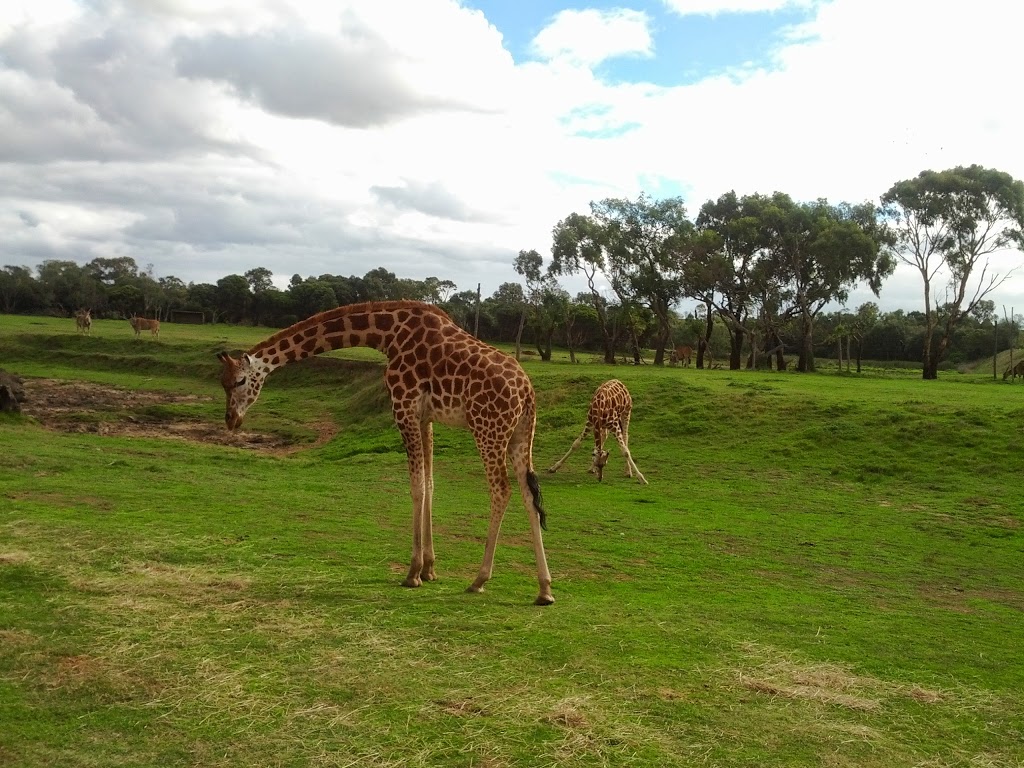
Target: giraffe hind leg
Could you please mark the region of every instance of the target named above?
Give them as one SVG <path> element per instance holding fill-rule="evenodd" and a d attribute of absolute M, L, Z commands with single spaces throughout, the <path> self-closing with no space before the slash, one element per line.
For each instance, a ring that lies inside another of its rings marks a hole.
<path fill-rule="evenodd" d="M 422 432 L 418 426 L 405 426 L 400 423 L 399 428 L 406 446 L 410 479 L 410 490 L 413 507 L 413 518 L 412 522 L 413 534 L 412 551 L 409 570 L 401 585 L 408 587 L 421 587 L 424 562 L 424 504 L 426 492 L 425 473 Z"/>
<path fill-rule="evenodd" d="M 476 593 L 482 592 L 485 584 L 492 577 L 494 555 L 502 521 L 511 496 L 511 489 L 505 459 L 505 450 L 498 451 L 493 448 L 484 449 L 482 445 L 480 452 L 484 460 L 490 493 L 490 519 L 484 557 L 476 578 L 466 591 Z"/>

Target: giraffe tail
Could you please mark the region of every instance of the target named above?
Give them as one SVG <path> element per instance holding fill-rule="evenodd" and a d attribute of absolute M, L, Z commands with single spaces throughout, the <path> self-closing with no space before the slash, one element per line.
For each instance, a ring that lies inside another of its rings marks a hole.
<path fill-rule="evenodd" d="M 546 525 L 546 513 L 542 505 L 542 495 L 537 474 L 532 469 L 527 471 L 526 478 L 527 485 L 533 497 L 533 503 L 538 513 L 540 525 L 543 530 L 547 530 Z"/>

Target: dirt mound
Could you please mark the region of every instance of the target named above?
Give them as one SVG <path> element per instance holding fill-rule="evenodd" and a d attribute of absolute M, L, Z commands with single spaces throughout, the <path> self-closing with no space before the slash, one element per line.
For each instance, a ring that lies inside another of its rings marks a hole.
<path fill-rule="evenodd" d="M 277 436 L 245 431 L 229 432 L 221 421 L 211 422 L 204 417 L 162 413 L 154 406 L 213 402 L 214 398 L 203 395 L 178 395 L 160 392 L 123 389 L 89 382 L 33 378 L 25 378 L 24 383 L 25 396 L 21 412 L 34 418 L 49 429 L 65 432 L 89 432 L 103 435 L 175 439 L 272 451 L 285 451 L 297 449 L 289 441 Z"/>

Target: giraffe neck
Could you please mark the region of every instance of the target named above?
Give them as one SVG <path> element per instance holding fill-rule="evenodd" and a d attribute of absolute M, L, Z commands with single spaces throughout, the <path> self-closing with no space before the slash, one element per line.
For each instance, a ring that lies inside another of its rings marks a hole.
<path fill-rule="evenodd" d="M 439 308 L 419 302 L 395 301 L 391 302 L 374 302 L 340 307 L 318 314 L 282 330 L 250 349 L 248 353 L 259 360 L 267 373 L 281 366 L 336 349 L 362 346 L 376 349 L 390 358 L 397 353 L 406 340 L 412 338 L 417 327 L 426 326 L 439 327 L 453 322 Z"/>

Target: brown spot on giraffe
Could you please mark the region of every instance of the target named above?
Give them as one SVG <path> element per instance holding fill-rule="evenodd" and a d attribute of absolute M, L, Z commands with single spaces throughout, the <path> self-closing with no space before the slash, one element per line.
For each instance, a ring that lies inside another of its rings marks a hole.
<path fill-rule="evenodd" d="M 624 384 L 616 379 L 612 379 L 599 386 L 592 398 L 585 427 L 566 453 L 549 468 L 549 472 L 556 472 L 570 455 L 581 443 L 589 431 L 593 430 L 595 443 L 592 466 L 588 471 L 597 474 L 599 481 L 603 479 L 603 469 L 609 457 L 609 452 L 604 450 L 604 444 L 609 432 L 614 434 L 626 462 L 626 475 L 632 478 L 635 471 L 638 482 L 647 484 L 646 480 L 633 461 L 628 444 L 628 431 L 632 407 L 632 398 Z"/>
<path fill-rule="evenodd" d="M 394 417 L 406 447 L 413 507 L 413 535 L 411 564 L 404 585 L 416 587 L 435 578 L 435 556 L 432 536 L 433 450 L 433 421 L 470 429 L 484 463 L 490 494 L 490 520 L 482 565 L 468 591 L 480 593 L 492 574 L 494 554 L 501 523 L 512 493 L 507 466 L 511 464 L 530 523 L 539 583 L 538 606 L 555 602 L 541 534 L 545 518 L 532 457 L 536 412 L 535 392 L 525 372 L 514 359 L 471 336 L 436 307 L 424 303 L 403 301 L 360 304 L 336 308 L 304 320 L 264 340 L 237 359 L 222 351 L 218 356 L 222 363 L 221 382 L 227 396 L 226 425 L 232 429 L 239 427 L 248 408 L 256 401 L 267 375 L 281 365 L 341 346 L 373 346 L 387 357 L 384 379 L 391 398 Z M 338 331 L 325 338 L 324 331 L 328 326 Z"/>

